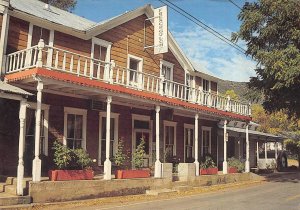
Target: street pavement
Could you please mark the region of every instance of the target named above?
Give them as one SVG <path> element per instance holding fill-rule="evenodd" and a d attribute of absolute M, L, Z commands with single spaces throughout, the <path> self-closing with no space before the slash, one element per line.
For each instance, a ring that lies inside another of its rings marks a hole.
<path fill-rule="evenodd" d="M 268 181 L 262 184 L 238 189 L 228 189 L 215 192 L 187 196 L 185 197 L 177 197 L 163 200 L 139 202 L 128 204 L 118 204 L 107 206 L 96 205 L 94 206 L 76 208 L 76 209 L 89 210 L 102 210 L 106 209 L 121 210 L 185 210 L 196 210 L 200 209 L 211 210 L 241 210 L 245 209 L 266 210 L 291 210 L 295 209 L 300 210 L 300 173 L 277 174 L 267 177 Z"/>

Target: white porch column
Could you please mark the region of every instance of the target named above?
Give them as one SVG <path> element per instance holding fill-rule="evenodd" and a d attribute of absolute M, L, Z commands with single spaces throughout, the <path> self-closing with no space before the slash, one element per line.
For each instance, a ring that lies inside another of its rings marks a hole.
<path fill-rule="evenodd" d="M 159 114 L 160 110 L 160 106 L 156 106 L 155 110 L 156 112 L 156 153 L 155 170 L 154 177 L 157 178 L 161 178 L 162 176 L 162 163 L 160 161 L 160 144 L 159 146 L 160 140 L 160 116 Z"/>
<path fill-rule="evenodd" d="M 20 103 L 19 118 L 20 122 L 19 139 L 19 146 L 18 155 L 19 161 L 18 159 L 17 178 L 17 195 L 23 195 L 23 187 L 24 169 L 24 165 L 23 156 L 24 152 L 25 136 L 25 128 L 24 128 L 26 117 L 26 111 L 27 105 L 25 100 L 21 100 Z"/>
<path fill-rule="evenodd" d="M 265 163 L 267 163 L 267 141 L 265 141 L 265 146 L 264 144 L 265 148 Z"/>
<path fill-rule="evenodd" d="M 43 83 L 40 81 L 38 81 L 37 90 L 37 106 L 36 113 L 35 132 L 35 157 L 33 161 L 32 172 L 32 177 L 34 182 L 38 182 L 41 181 L 41 161 L 39 157 L 40 147 L 40 143 L 41 117 L 41 111 L 42 97 Z"/>
<path fill-rule="evenodd" d="M 111 110 L 111 106 L 112 98 L 111 96 L 107 96 L 107 108 L 106 125 L 106 159 L 104 163 L 104 179 L 106 180 L 110 180 L 111 178 L 111 169 L 110 152 L 110 126 Z"/>
<path fill-rule="evenodd" d="M 1 70 L 0 73 L 2 75 L 4 75 L 6 70 L 5 67 L 6 59 L 5 52 L 7 45 L 8 33 L 9 25 L 9 21 L 10 17 L 8 13 L 9 1 L 10 0 L 2 0 L 0 3 L 0 13 L 3 13 L 1 32 L 0 41 L 0 66 Z"/>
<path fill-rule="evenodd" d="M 259 143 L 260 142 L 256 141 L 256 149 L 257 163 L 257 167 L 258 169 L 259 155 Z"/>
<path fill-rule="evenodd" d="M 198 152 L 198 126 L 199 128 L 198 123 L 199 116 L 197 113 L 195 116 L 195 163 L 194 161 L 196 168 L 195 166 L 196 170 L 196 176 L 199 176 L 199 169 L 200 171 L 199 167 Z"/>
<path fill-rule="evenodd" d="M 249 147 L 250 149 L 249 144 L 249 125 L 247 122 L 246 127 L 246 155 L 245 168 L 245 172 L 250 172 L 250 166 L 249 155 L 250 151 Z"/>
<path fill-rule="evenodd" d="M 228 170 L 227 159 L 227 143 L 228 139 L 226 138 L 228 138 L 227 133 L 227 120 L 225 120 L 224 123 L 224 154 L 223 169 L 223 174 L 227 174 Z"/>

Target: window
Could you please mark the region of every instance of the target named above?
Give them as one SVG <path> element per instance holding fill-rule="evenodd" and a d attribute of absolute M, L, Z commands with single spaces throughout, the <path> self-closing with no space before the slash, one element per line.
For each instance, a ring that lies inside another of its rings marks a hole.
<path fill-rule="evenodd" d="M 129 84 L 133 86 L 137 86 L 137 84 L 142 84 L 142 75 L 141 73 L 143 69 L 143 59 L 132 55 L 128 55 L 128 64 L 127 68 L 129 69 L 128 76 L 127 74 L 128 84 Z"/>
<path fill-rule="evenodd" d="M 192 76 L 188 73 L 186 73 L 185 76 L 185 81 L 186 89 L 185 94 L 186 92 L 185 97 L 185 99 L 188 100 L 192 99 L 191 98 L 192 91 L 190 91 L 190 89 L 192 86 L 193 76 Z"/>
<path fill-rule="evenodd" d="M 203 91 L 205 91 L 209 92 L 210 90 L 210 81 L 209 81 L 205 79 L 203 79 Z"/>
<path fill-rule="evenodd" d="M 184 124 L 184 142 L 185 148 L 184 155 L 185 153 L 184 159 L 185 157 L 184 162 L 193 162 L 192 160 L 194 157 L 194 140 L 195 142 L 194 133 L 194 125 Z"/>
<path fill-rule="evenodd" d="M 65 107 L 64 112 L 65 112 L 64 119 L 64 136 L 63 143 L 72 149 L 81 148 L 86 149 L 86 125 L 87 111 L 82 109 L 73 108 Z"/>
<path fill-rule="evenodd" d="M 100 115 L 100 121 L 99 126 L 100 124 L 99 133 L 100 133 L 99 146 L 98 165 L 103 165 L 105 160 L 106 160 L 106 114 L 105 112 L 101 112 Z M 111 113 L 110 128 L 110 158 L 111 156 L 112 158 L 116 151 L 118 142 L 118 122 L 119 114 L 115 113 Z"/>
<path fill-rule="evenodd" d="M 174 81 L 173 80 L 173 68 L 174 64 L 171 63 L 163 60 L 161 60 L 160 65 L 161 70 L 160 74 L 163 75 L 166 80 Z"/>
<path fill-rule="evenodd" d="M 164 144 L 165 158 L 167 157 L 171 157 L 176 155 L 176 122 L 164 121 Z"/>
<path fill-rule="evenodd" d="M 211 153 L 211 128 L 209 127 L 204 127 L 203 125 L 202 130 L 202 156 L 204 156 Z"/>

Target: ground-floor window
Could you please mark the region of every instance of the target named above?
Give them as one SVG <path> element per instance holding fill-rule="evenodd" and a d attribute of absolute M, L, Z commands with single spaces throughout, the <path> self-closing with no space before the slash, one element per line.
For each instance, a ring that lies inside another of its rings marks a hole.
<path fill-rule="evenodd" d="M 186 124 L 184 124 L 184 148 L 185 146 L 184 155 L 185 153 L 184 159 L 185 157 L 184 162 L 194 162 L 194 150 L 195 152 L 194 144 L 195 140 L 194 133 L 194 125 Z"/>
<path fill-rule="evenodd" d="M 204 156 L 208 154 L 211 154 L 211 127 L 208 127 L 202 126 L 202 151 L 201 149 L 202 153 L 202 156 Z"/>
<path fill-rule="evenodd" d="M 81 148 L 86 149 L 86 130 L 87 112 L 86 110 L 73 108 L 65 107 L 64 110 L 64 138 L 63 143 L 72 149 Z"/>
<path fill-rule="evenodd" d="M 101 165 L 103 165 L 106 158 L 106 114 L 105 112 L 101 112 L 100 115 L 100 126 L 99 131 L 100 135 L 100 139 L 99 146 L 100 144 L 99 153 L 98 164 Z M 111 113 L 110 126 L 110 157 L 113 157 L 116 151 L 117 146 L 118 142 L 118 121 L 119 115 L 115 113 Z"/>
<path fill-rule="evenodd" d="M 164 121 L 164 149 L 165 153 L 164 158 L 172 157 L 176 155 L 176 122 L 166 121 Z"/>

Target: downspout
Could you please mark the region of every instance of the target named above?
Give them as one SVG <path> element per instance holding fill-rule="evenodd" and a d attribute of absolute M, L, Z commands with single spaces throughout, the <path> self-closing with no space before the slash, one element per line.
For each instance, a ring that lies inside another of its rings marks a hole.
<path fill-rule="evenodd" d="M 5 68 L 5 63 L 6 57 L 5 53 L 7 46 L 8 29 L 9 25 L 9 19 L 8 10 L 10 2 L 10 0 L 0 0 L 0 13 L 4 14 L 3 15 L 2 26 L 1 30 L 0 45 L 0 66 L 1 70 L 0 77 L 1 81 L 3 80 L 5 73 L 6 69 Z"/>

